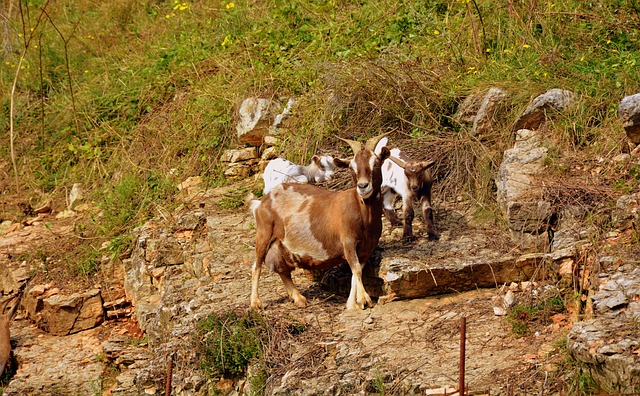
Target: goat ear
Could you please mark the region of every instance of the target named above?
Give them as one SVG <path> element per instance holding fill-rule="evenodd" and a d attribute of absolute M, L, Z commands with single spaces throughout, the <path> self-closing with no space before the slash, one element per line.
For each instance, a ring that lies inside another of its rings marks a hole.
<path fill-rule="evenodd" d="M 318 164 L 316 165 L 321 165 L 320 157 L 318 155 L 314 155 L 311 159 L 312 162 Z"/>
<path fill-rule="evenodd" d="M 406 162 L 396 157 L 392 156 L 391 156 L 388 158 L 399 166 L 404 169 L 406 165 Z"/>
<path fill-rule="evenodd" d="M 423 171 L 427 169 L 435 164 L 435 161 L 433 160 L 427 160 L 429 161 L 424 161 L 420 162 L 420 167 L 421 167 Z"/>
<path fill-rule="evenodd" d="M 380 152 L 378 155 L 378 157 L 382 164 L 387 158 L 390 158 L 391 152 L 390 154 L 390 150 L 387 146 L 383 146 L 380 150 Z"/>
<path fill-rule="evenodd" d="M 333 162 L 336 167 L 341 168 L 348 168 L 350 165 L 351 160 L 346 160 L 338 158 L 334 158 Z"/>

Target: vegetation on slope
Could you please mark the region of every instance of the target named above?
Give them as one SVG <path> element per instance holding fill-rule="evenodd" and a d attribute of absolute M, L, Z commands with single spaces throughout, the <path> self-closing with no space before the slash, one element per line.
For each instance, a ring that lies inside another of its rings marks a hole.
<path fill-rule="evenodd" d="M 492 201 L 494 185 L 491 174 L 512 137 L 511 123 L 532 97 L 551 88 L 570 88 L 578 94 L 578 105 L 548 128 L 556 152 L 589 156 L 608 155 L 620 150 L 624 137 L 616 111 L 620 98 L 640 91 L 640 6 L 633 0 L 582 1 L 406 0 L 343 1 L 279 0 L 193 2 L 185 1 L 96 1 L 4 0 L 0 21 L 2 32 L 0 161 L 1 219 L 20 220 L 19 201 L 34 206 L 51 198 L 60 210 L 73 183 L 81 183 L 101 210 L 83 233 L 93 238 L 91 253 L 106 239 L 116 251 L 126 244 L 126 233 L 163 207 L 171 207 L 175 186 L 189 176 L 202 174 L 212 186 L 226 183 L 218 158 L 224 149 L 237 146 L 234 123 L 237 106 L 245 97 L 299 97 L 300 103 L 291 121 L 291 130 L 278 150 L 289 159 L 304 162 L 318 149 L 330 149 L 338 142 L 334 137 L 359 138 L 393 130 L 396 140 L 411 137 L 456 161 L 443 173 L 451 182 L 441 196 L 465 194 L 483 204 Z M 468 139 L 452 115 L 466 95 L 492 86 L 502 87 L 511 94 L 512 110 L 482 147 Z M 628 188 L 627 177 L 615 175 L 620 186 Z M 95 262 L 82 268 L 96 269 Z"/>

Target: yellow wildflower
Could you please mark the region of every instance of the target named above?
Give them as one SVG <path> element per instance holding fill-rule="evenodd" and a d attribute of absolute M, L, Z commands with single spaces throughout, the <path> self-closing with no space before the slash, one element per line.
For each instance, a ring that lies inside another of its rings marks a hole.
<path fill-rule="evenodd" d="M 434 29 L 433 34 L 436 35 L 440 35 L 441 32 L 437 29 Z"/>
<path fill-rule="evenodd" d="M 236 5 L 232 2 L 230 2 L 226 5 L 226 9 L 229 9 L 227 10 L 234 8 L 235 6 Z"/>
<path fill-rule="evenodd" d="M 525 45 L 524 43 L 522 47 L 525 48 L 530 48 L 530 45 L 529 45 L 525 43 Z"/>
<path fill-rule="evenodd" d="M 221 42 L 221 46 L 225 48 L 229 46 L 233 43 L 230 36 L 228 35 L 226 35 L 222 43 Z"/>

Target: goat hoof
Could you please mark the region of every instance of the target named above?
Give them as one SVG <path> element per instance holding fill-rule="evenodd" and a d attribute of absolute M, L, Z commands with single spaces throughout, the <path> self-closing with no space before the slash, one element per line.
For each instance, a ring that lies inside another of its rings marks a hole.
<path fill-rule="evenodd" d="M 435 240 L 439 240 L 440 236 L 440 235 L 434 232 L 429 232 L 428 235 L 428 239 L 433 241 Z"/>
<path fill-rule="evenodd" d="M 294 305 L 297 307 L 301 308 L 305 308 L 307 305 L 307 299 L 303 296 L 299 296 L 299 298 L 293 300 Z"/>
<path fill-rule="evenodd" d="M 414 242 L 417 238 L 413 235 L 406 235 L 408 236 L 403 236 L 403 242 L 406 243 L 410 243 Z"/>
<path fill-rule="evenodd" d="M 263 305 L 259 300 L 255 300 L 251 302 L 250 307 L 251 310 L 260 310 L 264 309 Z"/>

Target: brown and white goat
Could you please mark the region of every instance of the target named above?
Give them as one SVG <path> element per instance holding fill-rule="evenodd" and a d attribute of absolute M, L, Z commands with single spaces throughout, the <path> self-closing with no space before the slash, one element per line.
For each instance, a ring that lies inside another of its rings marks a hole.
<path fill-rule="evenodd" d="M 409 158 L 397 148 L 392 148 L 390 152 L 390 160 L 385 163 L 382 169 L 383 181 L 382 186 L 384 213 L 393 226 L 401 226 L 403 222 L 397 216 L 393 207 L 396 194 L 402 197 L 403 205 L 403 217 L 404 223 L 403 232 L 403 239 L 410 240 L 414 238 L 412 226 L 414 215 L 413 202 L 420 201 L 421 211 L 424 218 L 425 229 L 430 239 L 439 239 L 434 227 L 433 212 L 431 205 L 431 193 L 433 178 L 428 168 L 433 165 L 435 161 L 416 161 Z M 389 143 L 386 137 L 381 139 L 376 148 L 376 152 Z"/>
<path fill-rule="evenodd" d="M 296 288 L 291 278 L 291 272 L 297 267 L 308 269 L 327 269 L 347 261 L 352 271 L 351 287 L 346 309 L 361 308 L 373 304 L 362 283 L 362 269 L 377 245 L 382 231 L 382 204 L 381 189 L 382 177 L 381 166 L 390 153 L 388 148 L 382 147 L 377 156 L 373 151 L 380 137 L 371 139 L 365 144 L 345 139 L 354 151 L 354 157 L 350 161 L 336 158 L 334 162 L 337 167 L 351 169 L 357 186 L 348 190 L 335 192 L 314 185 L 285 183 L 277 186 L 260 200 L 251 201 L 251 207 L 256 223 L 256 260 L 252 269 L 251 308 L 263 307 L 258 295 L 258 284 L 263 264 L 280 275 L 289 296 L 296 306 L 304 307 L 308 301 Z"/>

